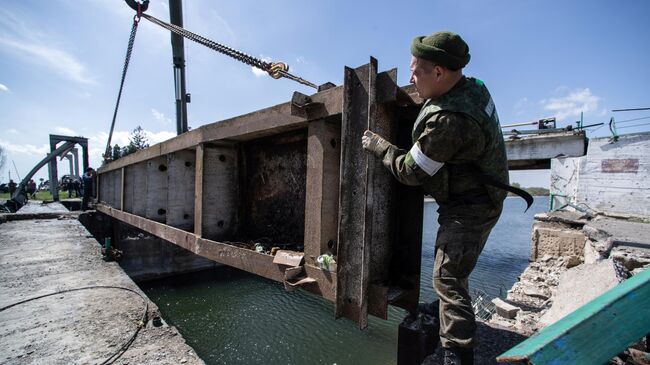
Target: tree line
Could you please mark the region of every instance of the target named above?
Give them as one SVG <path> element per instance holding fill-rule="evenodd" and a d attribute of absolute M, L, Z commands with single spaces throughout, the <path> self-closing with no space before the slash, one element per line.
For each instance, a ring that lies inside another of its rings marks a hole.
<path fill-rule="evenodd" d="M 148 139 L 144 130 L 141 126 L 137 126 L 129 135 L 129 143 L 127 146 L 121 147 L 116 143 L 109 152 L 109 156 L 105 156 L 105 162 L 114 161 L 122 157 L 126 156 L 135 152 L 149 147 L 149 143 Z"/>

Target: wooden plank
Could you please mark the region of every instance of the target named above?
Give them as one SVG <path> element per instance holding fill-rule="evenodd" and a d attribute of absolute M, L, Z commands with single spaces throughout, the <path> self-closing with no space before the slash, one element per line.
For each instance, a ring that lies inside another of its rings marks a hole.
<path fill-rule="evenodd" d="M 340 164 L 340 120 L 334 117 L 334 120 L 321 120 L 310 123 L 308 129 L 307 165 L 305 215 L 305 237 L 304 241 L 306 260 L 313 264 L 315 258 L 324 253 L 336 250 L 338 223 L 338 211 Z"/>
<path fill-rule="evenodd" d="M 205 147 L 202 143 L 198 145 L 197 144 L 195 160 L 195 174 L 194 205 L 194 232 L 198 237 L 202 237 L 203 213 L 203 181 L 204 159 L 204 151 Z"/>
<path fill-rule="evenodd" d="M 616 355 L 624 350 L 647 334 L 650 326 L 650 269 L 647 269 L 616 286 L 580 308 L 499 356 L 496 361 L 504 362 L 527 361 L 534 365 L 548 364 L 567 365 L 582 365 L 603 364 Z"/>

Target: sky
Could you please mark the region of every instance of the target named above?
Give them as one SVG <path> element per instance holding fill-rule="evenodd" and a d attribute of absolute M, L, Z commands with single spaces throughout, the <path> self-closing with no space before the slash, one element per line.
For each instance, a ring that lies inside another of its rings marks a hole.
<path fill-rule="evenodd" d="M 344 66 L 356 67 L 368 62 L 370 55 L 378 58 L 380 71 L 398 67 L 398 84 L 409 84 L 410 43 L 413 37 L 447 29 L 460 34 L 470 46 L 471 60 L 464 73 L 482 79 L 492 93 L 502 125 L 556 116 L 560 127 L 576 122 L 584 112 L 584 124 L 608 122 L 612 116 L 619 122 L 619 133 L 650 131 L 650 119 L 627 120 L 650 117 L 650 112 L 611 112 L 615 109 L 650 107 L 650 21 L 650 1 L 524 1 L 520 0 L 474 1 L 276 1 L 264 7 L 262 2 L 245 0 L 221 2 L 202 0 L 184 1 L 184 28 L 257 57 L 289 63 L 291 72 L 319 85 L 329 81 L 341 85 Z M 16 179 L 16 169 L 22 178 L 49 150 L 49 133 L 89 137 L 91 166 L 99 167 L 112 118 L 134 12 L 121 0 L 74 1 L 70 0 L 0 0 L 0 143 L 7 155 L 0 182 Z M 186 40 L 187 91 L 193 96 L 188 106 L 189 126 L 193 128 L 289 101 L 294 90 L 310 95 L 312 89 L 285 79 L 275 80 L 225 56 Z M 152 144 L 176 136 L 173 72 L 169 32 L 142 18 L 138 29 L 112 142 L 126 146 L 129 134 L 137 125 L 145 129 Z M 526 186 L 549 186 L 549 171 L 511 172 L 511 180 Z M 168 1 L 152 0 L 147 13 L 168 22 Z M 608 136 L 607 126 L 588 130 L 588 137 Z M 59 176 L 68 172 L 68 161 L 59 162 Z M 47 169 L 43 167 L 35 177 L 47 179 Z"/>

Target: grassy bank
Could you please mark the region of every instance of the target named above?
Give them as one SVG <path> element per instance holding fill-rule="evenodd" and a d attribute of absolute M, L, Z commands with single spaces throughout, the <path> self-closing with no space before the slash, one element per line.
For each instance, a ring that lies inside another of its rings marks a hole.
<path fill-rule="evenodd" d="M 52 194 L 48 191 L 40 191 L 36 193 L 35 198 L 32 199 L 35 200 L 40 200 L 44 201 L 48 200 L 52 200 Z M 9 193 L 0 193 L 0 200 L 6 200 L 10 199 Z M 60 198 L 67 198 L 67 192 L 63 192 L 65 193 L 60 193 Z"/>

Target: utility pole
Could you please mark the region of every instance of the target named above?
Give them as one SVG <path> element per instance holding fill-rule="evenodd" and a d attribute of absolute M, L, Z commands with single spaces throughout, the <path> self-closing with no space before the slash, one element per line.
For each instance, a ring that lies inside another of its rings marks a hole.
<path fill-rule="evenodd" d="M 171 32 L 171 40 L 173 57 L 176 105 L 177 133 L 179 135 L 188 131 L 187 110 L 187 104 L 189 96 L 186 92 L 185 67 L 184 48 L 184 41 L 183 37 Z M 170 19 L 170 23 L 183 28 L 182 4 L 182 0 L 169 0 Z"/>

